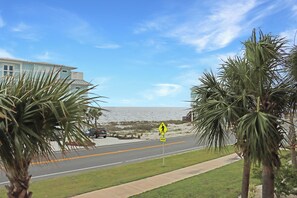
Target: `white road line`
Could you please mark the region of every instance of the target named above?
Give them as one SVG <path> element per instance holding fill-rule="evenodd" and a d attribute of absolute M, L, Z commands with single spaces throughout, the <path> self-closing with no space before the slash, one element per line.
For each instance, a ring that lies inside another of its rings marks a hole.
<path fill-rule="evenodd" d="M 101 165 L 89 167 L 78 169 L 66 171 L 53 173 L 49 174 L 41 175 L 32 177 L 32 179 L 34 179 L 46 177 L 57 175 L 59 175 L 67 173 L 77 172 L 81 171 L 86 170 L 97 168 L 101 168 L 103 167 L 115 165 L 123 163 L 124 162 L 116 162 L 114 163 L 113 163 Z M 1 182 L 0 185 L 6 184 L 10 183 L 7 181 L 5 182 Z"/>
<path fill-rule="evenodd" d="M 178 151 L 165 153 L 165 156 L 176 154 L 180 154 L 188 151 L 199 149 L 204 148 L 203 146 L 198 146 L 200 147 L 193 147 L 188 149 L 180 150 Z M 157 154 L 159 155 L 156 155 L 145 157 L 135 159 L 124 161 L 127 162 L 133 162 L 142 160 L 155 158 L 160 157 L 162 157 L 162 154 Z"/>
<path fill-rule="evenodd" d="M 77 172 L 85 170 L 87 170 L 91 169 L 104 167 L 109 166 L 120 164 L 123 162 L 116 162 L 114 163 L 106 164 L 102 165 L 94 166 L 84 168 L 72 170 L 60 172 L 48 174 L 38 176 L 32 177 L 33 179 L 38 178 L 46 177 L 50 176 L 63 174 L 68 173 Z"/>
<path fill-rule="evenodd" d="M 100 168 L 108 166 L 116 165 L 121 164 L 127 162 L 131 162 L 138 161 L 142 160 L 155 158 L 163 156 L 161 155 L 163 154 L 159 154 L 157 155 L 145 157 L 129 160 L 122 162 L 118 162 L 107 164 L 102 165 L 94 166 L 78 169 L 66 171 L 53 173 L 42 175 L 32 177 L 32 179 L 34 179 L 46 177 L 52 176 L 59 175 L 67 173 L 79 172 L 80 171 L 92 169 L 96 168 Z M 189 151 L 203 148 L 205 146 L 201 146 L 197 147 L 193 147 L 191 148 L 178 151 L 165 153 L 167 155 L 165 156 L 176 154 L 183 153 Z M 9 184 L 9 182 L 7 181 L 5 182 L 0 182 L 0 185 Z"/>
<path fill-rule="evenodd" d="M 9 184 L 9 182 L 7 181 L 5 182 L 1 182 L 0 185 Z"/>

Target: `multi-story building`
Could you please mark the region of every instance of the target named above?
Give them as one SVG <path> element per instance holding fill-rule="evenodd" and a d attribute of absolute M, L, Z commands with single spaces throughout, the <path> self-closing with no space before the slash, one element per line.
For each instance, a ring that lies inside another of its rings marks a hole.
<path fill-rule="evenodd" d="M 52 71 L 59 71 L 60 79 L 64 79 L 68 77 L 69 77 L 69 79 L 74 81 L 71 86 L 72 89 L 81 89 L 79 88 L 90 86 L 90 83 L 86 82 L 83 78 L 83 73 L 81 72 L 73 72 L 76 68 L 74 67 L 56 64 L 47 63 L 41 62 L 37 62 L 21 60 L 16 59 L 4 58 L 0 58 L 0 77 L 6 76 L 11 75 L 9 76 L 18 75 L 24 73 L 34 72 L 35 73 L 49 73 Z"/>

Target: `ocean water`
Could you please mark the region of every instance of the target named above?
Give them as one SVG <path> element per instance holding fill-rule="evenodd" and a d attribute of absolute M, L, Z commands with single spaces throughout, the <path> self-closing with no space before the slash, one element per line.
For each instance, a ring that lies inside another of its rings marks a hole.
<path fill-rule="evenodd" d="M 103 123 L 106 122 L 111 122 L 132 121 L 158 121 L 177 120 L 181 120 L 183 116 L 186 116 L 189 111 L 189 108 L 183 107 L 104 107 L 102 108 L 108 111 L 103 111 L 103 115 L 99 117 L 99 122 Z"/>

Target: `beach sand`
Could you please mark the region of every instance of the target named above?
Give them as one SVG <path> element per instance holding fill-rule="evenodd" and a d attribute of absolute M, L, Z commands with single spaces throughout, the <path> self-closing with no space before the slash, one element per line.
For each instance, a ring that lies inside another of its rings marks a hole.
<path fill-rule="evenodd" d="M 156 128 L 146 132 L 141 132 L 142 135 L 138 138 L 124 139 L 120 139 L 115 137 L 99 138 L 91 138 L 91 142 L 92 140 L 94 142 L 96 147 L 102 146 L 109 145 L 119 144 L 136 142 L 161 139 L 160 138 L 160 134 L 158 128 Z M 192 128 L 192 124 L 190 123 L 183 123 L 179 124 L 169 124 L 167 125 L 167 129 L 168 129 L 165 135 L 166 138 L 180 136 L 193 134 Z M 57 143 L 55 142 L 51 142 L 54 151 L 59 151 L 60 149 Z M 128 134 L 135 133 L 135 131 L 127 130 L 122 130 L 120 133 Z M 70 147 L 73 149 L 84 149 L 84 147 L 77 146 L 75 147 Z M 91 146 L 90 149 L 92 148 Z"/>

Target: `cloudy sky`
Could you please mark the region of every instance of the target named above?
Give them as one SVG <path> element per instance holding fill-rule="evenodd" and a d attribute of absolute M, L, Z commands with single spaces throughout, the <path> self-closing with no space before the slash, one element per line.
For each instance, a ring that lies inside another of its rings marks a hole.
<path fill-rule="evenodd" d="M 189 0 L 185 1 L 177 0 L 62 0 L 13 0 L 0 0 L 0 57 L 5 57 L 54 63 L 77 67 L 77 71 L 83 71 L 85 80 L 98 85 L 94 92 L 99 95 L 107 97 L 103 106 L 152 106 L 189 107 L 190 89 L 193 85 L 197 85 L 199 76 L 206 71 L 215 70 L 226 57 L 239 54 L 242 49 L 241 42 L 247 39 L 251 33 L 253 28 L 260 28 L 265 33 L 284 36 L 293 44 L 294 36 L 297 29 L 297 0 Z"/>

